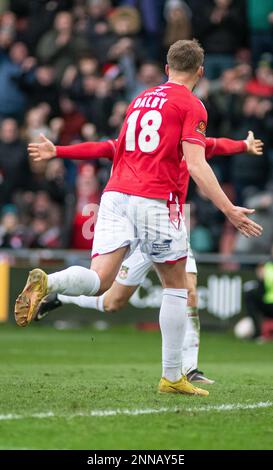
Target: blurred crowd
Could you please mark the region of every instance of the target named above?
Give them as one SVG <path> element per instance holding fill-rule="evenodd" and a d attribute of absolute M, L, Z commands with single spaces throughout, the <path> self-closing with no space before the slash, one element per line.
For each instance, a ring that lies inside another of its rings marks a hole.
<path fill-rule="evenodd" d="M 200 252 L 219 251 L 223 253 L 238 252 L 270 253 L 273 235 L 273 0 L 57 0 L 1 0 L 0 5 L 0 247 L 90 248 L 90 241 L 83 238 L 81 228 L 88 215 L 82 211 L 86 205 L 99 202 L 102 190 L 109 176 L 111 164 L 106 160 L 90 163 L 81 163 L 56 159 L 35 164 L 27 159 L 27 143 L 37 141 L 41 132 L 57 144 L 62 145 L 117 137 L 124 118 L 128 102 L 144 89 L 165 82 L 164 65 L 167 48 L 176 40 L 197 37 L 206 51 L 205 77 L 194 91 L 205 104 L 209 115 L 208 136 L 245 139 L 249 128 L 265 142 L 264 157 L 254 157 L 246 154 L 214 158 L 212 165 L 223 187 L 234 202 L 256 208 L 256 218 L 264 227 L 264 235 L 259 239 L 252 241 L 241 238 L 221 215 L 192 184 L 189 195 L 192 209 L 191 224 L 191 240 L 194 249 Z"/>

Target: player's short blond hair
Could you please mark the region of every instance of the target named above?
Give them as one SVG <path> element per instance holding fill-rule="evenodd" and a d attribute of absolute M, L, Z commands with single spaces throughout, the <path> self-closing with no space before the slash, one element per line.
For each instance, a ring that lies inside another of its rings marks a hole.
<path fill-rule="evenodd" d="M 204 50 L 196 39 L 191 40 L 179 40 L 172 44 L 169 49 L 167 55 L 167 62 L 171 70 L 182 72 L 191 72 L 193 73 L 197 71 L 199 67 L 203 65 L 204 59 Z"/>

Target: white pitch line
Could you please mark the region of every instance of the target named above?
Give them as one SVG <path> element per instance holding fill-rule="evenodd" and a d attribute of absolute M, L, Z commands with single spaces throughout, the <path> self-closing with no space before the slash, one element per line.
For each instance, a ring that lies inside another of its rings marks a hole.
<path fill-rule="evenodd" d="M 132 409 L 96 410 L 92 410 L 89 412 L 78 412 L 71 414 L 56 414 L 51 411 L 47 412 L 35 413 L 27 415 L 15 414 L 4 414 L 0 415 L 0 421 L 22 420 L 27 419 L 43 419 L 52 418 L 71 419 L 79 417 L 98 417 L 121 416 L 134 416 L 156 414 L 166 413 L 193 412 L 197 413 L 202 412 L 209 412 L 211 411 L 222 412 L 240 410 L 249 410 L 263 408 L 269 408 L 273 406 L 273 402 L 266 401 L 268 402 L 261 402 L 249 404 L 240 403 L 230 404 L 212 405 L 197 407 L 184 407 L 186 408 L 176 407 L 172 408 L 168 407 L 139 409 Z"/>

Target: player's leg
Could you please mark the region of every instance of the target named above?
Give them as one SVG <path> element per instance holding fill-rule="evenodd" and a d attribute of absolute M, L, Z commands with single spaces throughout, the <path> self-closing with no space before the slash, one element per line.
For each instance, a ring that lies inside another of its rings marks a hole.
<path fill-rule="evenodd" d="M 114 313 L 123 308 L 139 286 L 125 286 L 120 284 L 116 281 L 114 281 L 111 287 L 105 293 L 100 296 L 87 296 L 83 295 L 77 296 L 69 296 L 60 294 L 52 293 L 45 296 L 40 303 L 37 310 L 37 313 L 34 320 L 39 321 L 46 317 L 48 313 L 65 305 L 74 305 L 86 309 L 90 309 L 110 313 Z"/>
<path fill-rule="evenodd" d="M 90 296 L 102 293 L 110 287 L 113 282 L 128 248 L 124 247 L 108 254 L 104 254 L 95 258 L 95 263 L 92 262 L 90 270 L 80 266 L 72 266 L 64 270 L 48 275 L 40 269 L 35 269 L 31 271 L 24 289 L 17 299 L 15 306 L 15 315 L 16 321 L 19 326 L 26 326 L 37 314 L 37 310 L 41 301 L 47 294 L 52 293 L 75 296 Z"/>
<path fill-rule="evenodd" d="M 187 304 L 187 291 L 185 267 L 185 260 L 181 260 L 174 265 L 164 263 L 155 265 L 161 280 L 163 289 L 163 297 L 159 319 L 162 336 L 162 343 L 163 365 L 162 376 L 170 381 L 175 382 L 181 378 L 182 364 L 182 345 L 186 330 L 187 320 L 186 310 Z"/>
<path fill-rule="evenodd" d="M 165 263 L 155 264 L 156 269 L 161 279 L 163 290 L 163 298 L 160 310 L 159 320 L 162 338 L 162 377 L 159 386 L 159 392 L 193 394 L 206 396 L 209 392 L 197 388 L 190 384 L 185 376 L 181 376 L 183 367 L 182 361 L 183 341 L 186 332 L 187 324 L 187 282 L 185 268 L 185 260 L 181 260 L 174 264 L 169 264 Z"/>
<path fill-rule="evenodd" d="M 130 298 L 141 284 L 142 284 L 145 278 L 152 267 L 152 263 L 150 259 L 142 254 L 139 246 L 138 245 L 132 254 L 122 262 L 114 283 L 111 288 L 98 298 L 97 304 L 97 309 L 106 312 L 116 312 L 125 306 L 128 302 Z"/>
<path fill-rule="evenodd" d="M 186 266 L 188 294 L 188 302 L 187 309 L 188 319 L 186 332 L 183 345 L 183 371 L 187 376 L 189 381 L 194 382 L 208 384 L 213 384 L 214 381 L 206 377 L 203 372 L 198 369 L 198 357 L 200 345 L 200 324 L 198 306 L 197 281 L 197 269 L 196 262 L 190 247 L 190 245 L 188 255 Z"/>
<path fill-rule="evenodd" d="M 116 312 L 126 305 L 128 301 L 138 287 L 144 280 L 147 274 L 152 267 L 152 263 L 147 256 L 145 257 L 141 252 L 138 246 L 134 251 L 122 264 L 114 282 L 110 288 L 110 289 L 100 296 L 70 296 L 53 293 L 47 295 L 41 302 L 38 308 L 35 318 L 38 321 L 42 319 L 51 311 L 63 305 L 71 304 L 88 309 L 95 309 L 104 312 Z"/>
<path fill-rule="evenodd" d="M 190 384 L 185 376 L 182 376 L 182 359 L 183 339 L 185 334 L 187 321 L 187 289 L 185 265 L 187 256 L 187 235 L 185 225 L 180 215 L 178 203 L 172 208 L 165 200 L 152 200 L 146 201 L 138 200 L 139 211 L 138 216 L 138 233 L 142 252 L 146 253 L 153 262 L 162 284 L 163 290 L 163 295 L 159 318 L 162 340 L 162 377 L 159 384 L 159 391 L 169 393 L 179 393 L 208 395 L 208 392 L 197 388 Z"/>
<path fill-rule="evenodd" d="M 197 290 L 197 273 L 187 272 L 187 283 L 189 291 L 188 304 L 187 308 L 188 320 L 187 328 L 183 346 L 183 371 L 187 376 L 188 380 L 193 383 L 213 384 L 214 381 L 205 376 L 203 372 L 198 369 L 198 359 L 200 344 L 200 323 L 198 307 Z"/>
<path fill-rule="evenodd" d="M 187 272 L 188 301 L 187 307 L 188 323 L 183 345 L 183 373 L 187 374 L 191 371 L 197 369 L 199 348 L 200 340 L 200 324 L 198 312 L 196 294 L 197 278 L 196 274 Z"/>
<path fill-rule="evenodd" d="M 109 313 L 115 313 L 117 312 L 126 306 L 130 298 L 134 293 L 137 290 L 138 286 L 128 286 L 119 284 L 116 280 L 112 286 L 102 297 L 102 302 L 101 311 Z"/>
<path fill-rule="evenodd" d="M 126 210 L 126 205 L 128 202 L 125 195 L 111 192 L 103 195 L 100 208 L 95 232 L 93 248 L 93 258 L 90 270 L 80 266 L 73 266 L 59 272 L 48 275 L 38 268 L 31 271 L 24 289 L 17 299 L 15 306 L 15 316 L 17 324 L 21 326 L 26 326 L 33 318 L 36 315 L 38 306 L 47 293 L 54 292 L 59 294 L 76 296 L 83 295 L 89 296 L 102 294 L 110 288 L 117 274 L 121 264 L 131 243 L 134 241 L 134 228 L 127 217 Z"/>

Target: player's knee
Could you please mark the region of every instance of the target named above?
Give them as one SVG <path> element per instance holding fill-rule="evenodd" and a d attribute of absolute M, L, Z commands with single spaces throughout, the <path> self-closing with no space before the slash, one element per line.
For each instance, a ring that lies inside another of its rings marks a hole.
<path fill-rule="evenodd" d="M 127 298 L 126 298 L 122 296 L 113 296 L 113 297 L 108 299 L 106 298 L 104 302 L 104 309 L 106 312 L 113 313 L 117 312 L 125 306 L 127 302 Z"/>
<path fill-rule="evenodd" d="M 96 295 L 102 295 L 106 293 L 111 288 L 113 281 L 111 278 L 106 278 L 102 276 L 99 275 L 100 279 L 100 288 Z"/>
<path fill-rule="evenodd" d="M 197 305 L 198 300 L 197 287 L 197 279 L 196 275 L 190 273 L 187 275 L 187 279 L 188 297 L 188 306 L 192 307 L 196 307 Z"/>
<path fill-rule="evenodd" d="M 195 287 L 191 286 L 188 290 L 188 306 L 191 307 L 196 307 L 197 305 L 198 298 L 197 293 L 197 291 Z"/>

